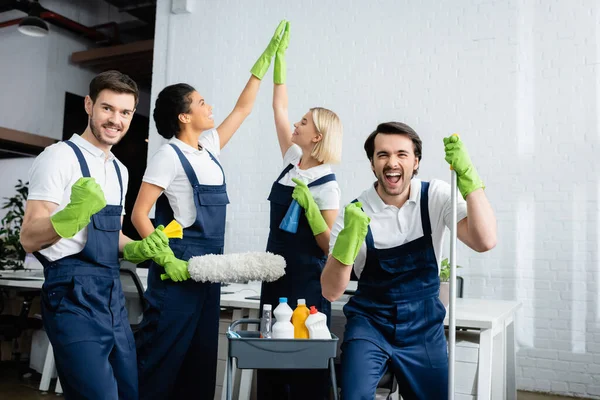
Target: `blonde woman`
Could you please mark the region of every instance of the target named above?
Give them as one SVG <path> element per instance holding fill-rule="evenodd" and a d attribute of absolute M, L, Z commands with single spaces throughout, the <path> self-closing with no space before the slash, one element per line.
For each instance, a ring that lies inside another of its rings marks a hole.
<path fill-rule="evenodd" d="M 339 162 L 341 154 L 342 125 L 337 115 L 328 109 L 318 107 L 312 108 L 291 129 L 288 117 L 288 99 L 285 81 L 285 52 L 289 39 L 289 22 L 276 55 L 274 77 L 273 109 L 275 122 L 284 168 L 273 184 L 269 197 L 270 205 L 270 230 L 267 247 L 267 251 L 283 256 L 286 261 L 286 274 L 274 283 L 263 283 L 261 291 L 261 310 L 263 304 L 271 304 L 274 308 L 278 305 L 280 297 L 286 297 L 291 308 L 295 309 L 298 299 L 305 299 L 307 306 L 313 305 L 330 319 L 331 315 L 330 303 L 322 297 L 320 279 L 321 272 L 326 262 L 329 249 L 330 230 L 338 214 L 340 191 L 330 164 Z M 258 389 L 259 399 L 285 399 L 289 398 L 306 399 L 328 398 L 327 371 L 292 371 L 260 370 L 258 376 Z M 297 201 L 301 209 L 297 232 L 291 233 L 280 229 L 280 225 L 293 199 Z"/>

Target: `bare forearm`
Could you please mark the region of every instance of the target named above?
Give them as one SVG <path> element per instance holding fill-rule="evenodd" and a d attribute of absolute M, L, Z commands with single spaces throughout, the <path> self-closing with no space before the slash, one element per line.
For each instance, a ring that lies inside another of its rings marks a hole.
<path fill-rule="evenodd" d="M 321 233 L 321 234 L 316 235 L 315 238 L 319 247 L 323 250 L 324 254 L 328 254 L 329 250 L 330 233 L 331 233 L 330 229 L 325 230 L 327 231 Z"/>
<path fill-rule="evenodd" d="M 288 106 L 288 99 L 287 88 L 285 84 L 275 84 L 273 90 L 273 110 L 283 110 L 287 112 Z"/>
<path fill-rule="evenodd" d="M 152 223 L 147 214 L 145 215 L 140 213 L 136 213 L 134 208 L 132 216 L 132 223 L 141 237 L 144 238 L 148 237 L 155 229 Z"/>
<path fill-rule="evenodd" d="M 492 208 L 483 189 L 478 189 L 468 195 L 466 199 L 467 205 L 467 219 L 468 235 L 471 242 L 471 247 L 480 252 L 487 251 L 495 247 L 497 238 L 497 228 L 496 219 Z"/>
<path fill-rule="evenodd" d="M 61 238 L 54 229 L 49 217 L 42 217 L 24 223 L 21 229 L 20 240 L 23 247 L 26 252 L 31 253 L 44 249 L 51 246 L 60 240 Z"/>
<path fill-rule="evenodd" d="M 245 87 L 240 95 L 236 104 L 233 110 L 249 115 L 253 107 L 260 85 L 261 81 L 252 74 Z"/>
<path fill-rule="evenodd" d="M 119 242 L 119 253 L 122 253 L 125 246 L 126 245 L 131 242 L 132 242 L 132 240 L 121 232 L 120 231 Z"/>
<path fill-rule="evenodd" d="M 350 280 L 352 268 L 352 266 L 343 264 L 330 255 L 328 259 L 325 267 L 321 275 L 322 296 L 331 302 L 336 300 L 342 296 Z"/>

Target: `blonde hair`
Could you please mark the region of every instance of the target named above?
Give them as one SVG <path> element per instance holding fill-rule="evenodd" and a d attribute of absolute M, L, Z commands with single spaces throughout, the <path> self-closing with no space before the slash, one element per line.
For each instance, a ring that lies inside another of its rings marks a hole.
<path fill-rule="evenodd" d="M 315 127 L 318 133 L 322 134 L 322 139 L 316 144 L 310 155 L 315 158 L 320 162 L 333 164 L 341 162 L 343 127 L 338 116 L 333 111 L 320 107 L 316 107 L 310 109 Z"/>

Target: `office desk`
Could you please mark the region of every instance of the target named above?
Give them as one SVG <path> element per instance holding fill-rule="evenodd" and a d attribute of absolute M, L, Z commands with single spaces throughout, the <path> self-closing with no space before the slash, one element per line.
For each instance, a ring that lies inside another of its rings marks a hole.
<path fill-rule="evenodd" d="M 477 399 L 501 399 L 516 400 L 516 369 L 514 315 L 522 304 L 517 301 L 458 298 L 456 302 L 456 327 L 479 331 L 479 348 L 477 380 Z M 259 318 L 259 301 L 245 298 L 260 295 L 260 283 L 252 282 L 248 284 L 230 284 L 222 288 L 221 307 L 233 309 L 233 321 L 247 314 L 251 318 Z M 14 272 L 2 271 L 0 275 L 0 286 L 36 289 L 41 289 L 43 278 L 39 271 L 18 271 Z M 238 400 L 249 400 L 252 377 L 252 370 L 242 370 Z M 340 315 L 350 295 L 343 295 L 340 299 L 332 304 L 332 315 Z M 147 284 L 147 269 L 138 269 L 138 273 L 145 288 Z M 356 282 L 350 282 L 348 290 L 356 290 Z M 494 371 L 494 382 L 502 382 L 501 386 L 492 383 L 492 371 Z M 443 323 L 448 327 L 448 317 Z"/>

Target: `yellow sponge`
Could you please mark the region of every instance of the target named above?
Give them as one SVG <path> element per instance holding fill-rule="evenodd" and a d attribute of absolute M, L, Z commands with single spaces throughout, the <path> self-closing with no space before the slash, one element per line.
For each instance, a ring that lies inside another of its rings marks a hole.
<path fill-rule="evenodd" d="M 182 239 L 183 237 L 183 229 L 181 225 L 175 220 L 173 220 L 165 227 L 163 231 L 168 238 L 177 238 Z"/>

